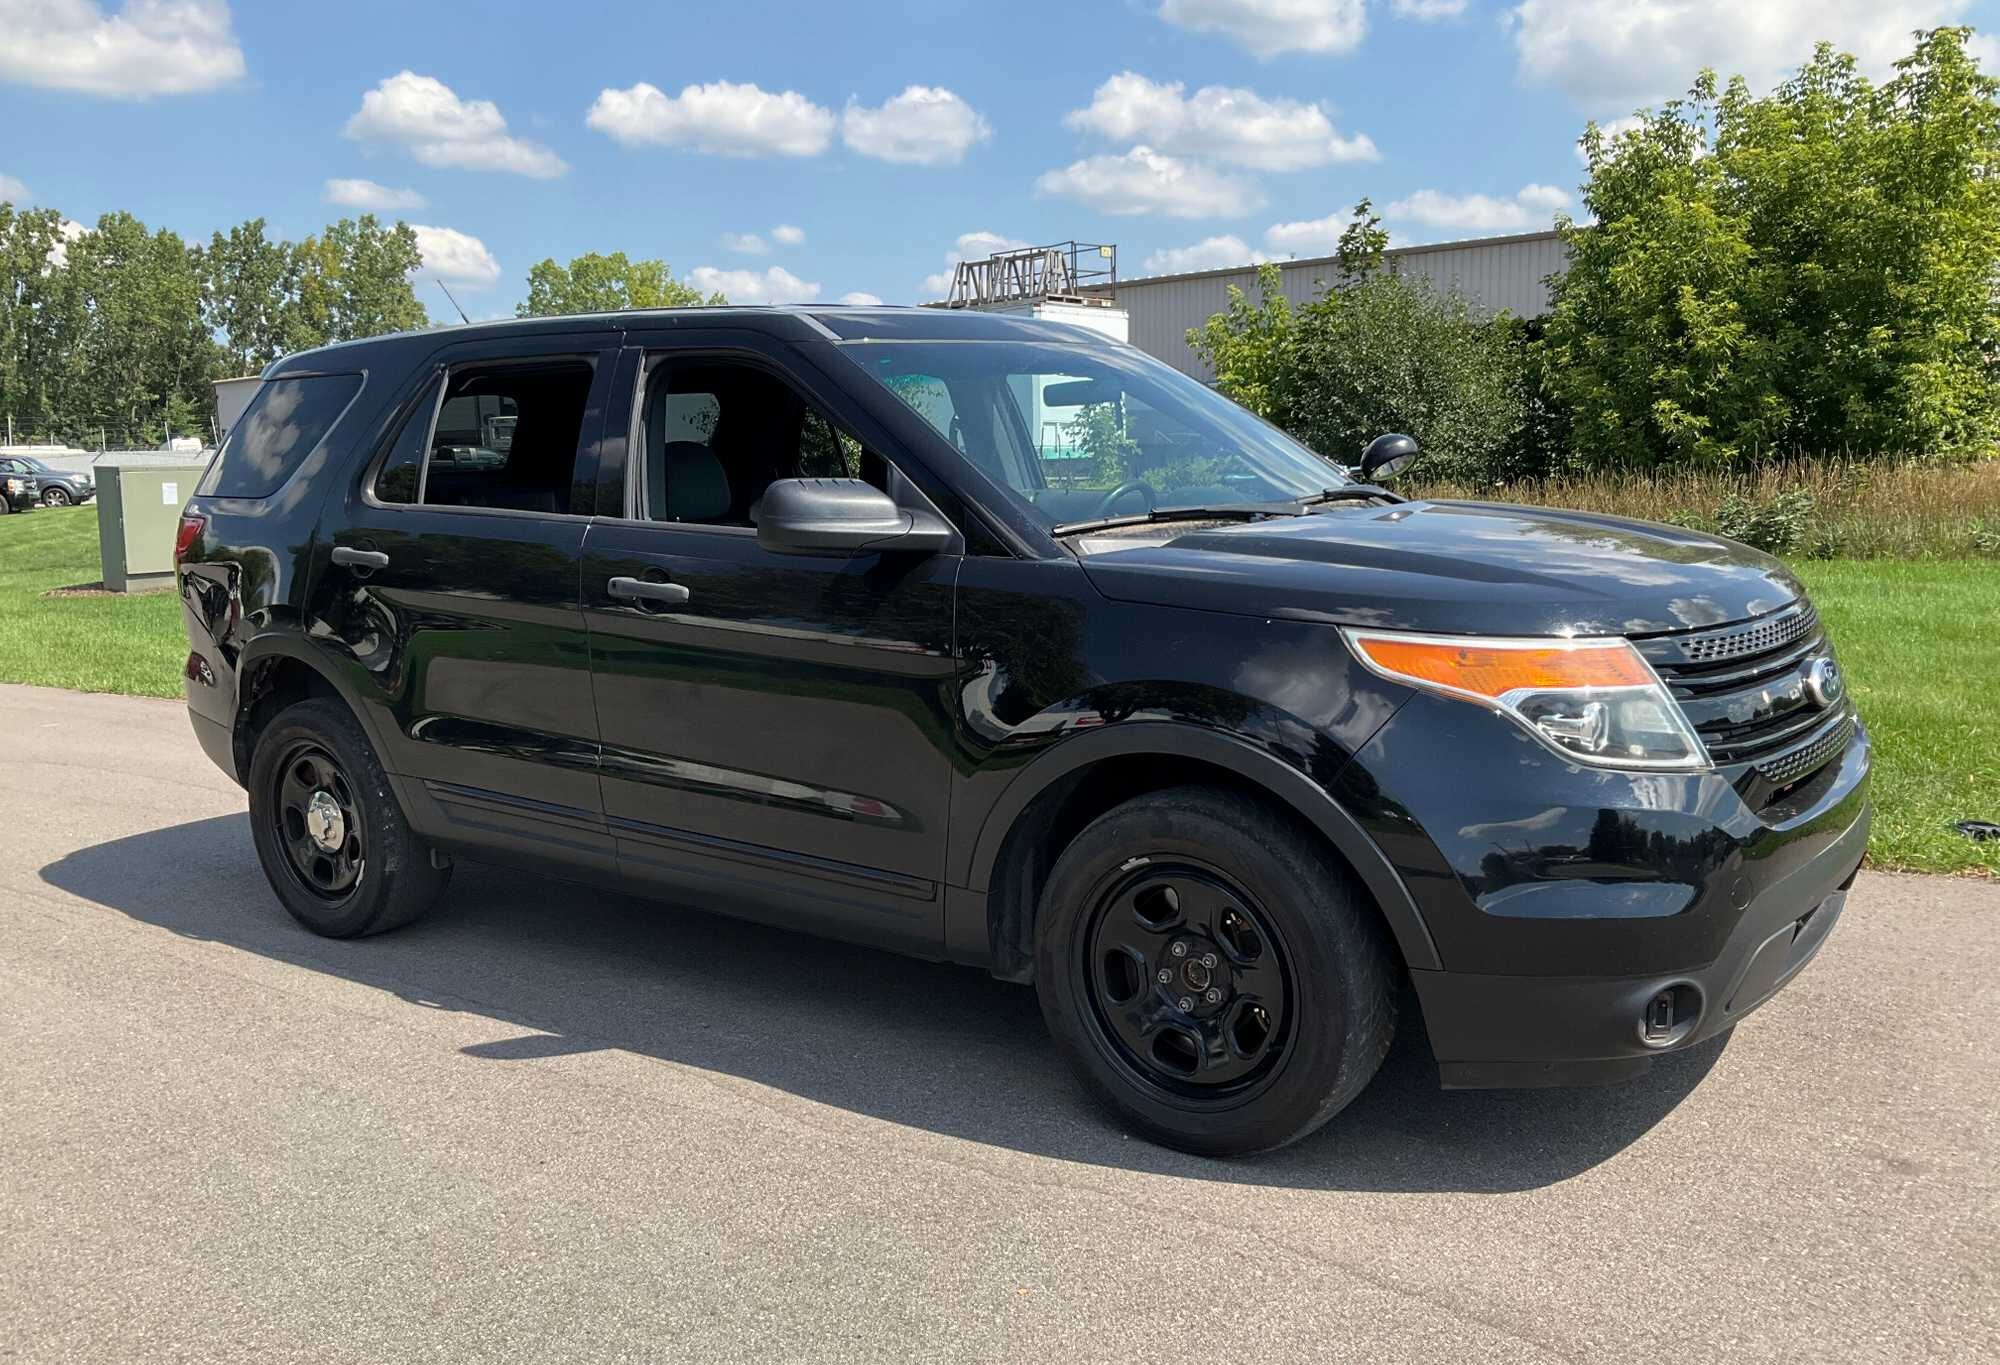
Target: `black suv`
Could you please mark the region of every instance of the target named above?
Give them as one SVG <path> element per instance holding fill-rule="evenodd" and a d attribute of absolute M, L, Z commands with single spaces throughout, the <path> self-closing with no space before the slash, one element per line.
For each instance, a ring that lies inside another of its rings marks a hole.
<path fill-rule="evenodd" d="M 491 324 L 341 344 L 276 362 L 187 509 L 177 548 L 192 723 L 207 753 L 247 788 L 257 852 L 284 906 L 310 930 L 342 938 L 400 926 L 436 902 L 461 855 L 971 965 L 1035 986 L 1057 1045 L 1095 1095 L 1158 1141 L 1211 1154 L 1267 1149 L 1314 1130 L 1365 1086 L 1413 1000 L 1448 1087 L 1614 1081 L 1731 1026 L 1801 969 L 1827 936 L 1864 852 L 1870 748 L 1813 608 L 1781 563 L 1740 545 L 1667 526 L 1520 507 L 1404 500 L 1323 459 L 1162 362 L 1071 326 L 971 312 L 827 307 L 640 312 Z M 1385 476 L 1415 448 L 1387 437 L 1357 472 Z"/>
<path fill-rule="evenodd" d="M 0 460 L 0 515 L 26 510 L 38 504 L 42 497 L 41 485 L 38 477 L 27 469 L 25 462 L 9 458 Z"/>

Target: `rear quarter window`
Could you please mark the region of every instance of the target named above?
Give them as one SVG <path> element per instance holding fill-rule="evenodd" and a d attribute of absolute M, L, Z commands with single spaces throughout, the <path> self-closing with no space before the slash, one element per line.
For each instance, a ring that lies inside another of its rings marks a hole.
<path fill-rule="evenodd" d="M 264 383 L 227 438 L 199 492 L 204 496 L 258 498 L 269 496 L 326 440 L 363 385 L 358 373 L 273 379 Z"/>

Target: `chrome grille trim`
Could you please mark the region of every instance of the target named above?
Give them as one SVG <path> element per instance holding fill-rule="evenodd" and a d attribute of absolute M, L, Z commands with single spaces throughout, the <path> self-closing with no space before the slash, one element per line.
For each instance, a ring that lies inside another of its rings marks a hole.
<path fill-rule="evenodd" d="M 1851 704 L 1843 700 L 1825 709 L 1800 696 L 1800 672 L 1811 660 L 1832 654 L 1812 604 L 1802 600 L 1752 621 L 1633 640 L 1688 715 L 1712 761 L 1721 766 L 1744 765 L 1770 788 L 1784 787 L 1806 778 L 1843 750 L 1852 737 L 1856 722 Z"/>
<path fill-rule="evenodd" d="M 1803 745 L 1754 763 L 1756 773 L 1778 788 L 1787 786 L 1813 773 L 1845 749 L 1855 730 L 1855 715 L 1845 708 Z"/>

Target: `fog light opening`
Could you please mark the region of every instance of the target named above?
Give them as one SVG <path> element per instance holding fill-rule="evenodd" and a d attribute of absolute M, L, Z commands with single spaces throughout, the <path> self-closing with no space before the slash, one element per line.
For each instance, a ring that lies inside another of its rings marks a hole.
<path fill-rule="evenodd" d="M 1692 1034 L 1701 1016 L 1703 1001 L 1699 989 L 1690 983 L 1677 983 L 1661 988 L 1648 997 L 1642 1008 L 1638 1022 L 1639 1040 L 1648 1048 L 1665 1048 L 1680 1043 Z"/>

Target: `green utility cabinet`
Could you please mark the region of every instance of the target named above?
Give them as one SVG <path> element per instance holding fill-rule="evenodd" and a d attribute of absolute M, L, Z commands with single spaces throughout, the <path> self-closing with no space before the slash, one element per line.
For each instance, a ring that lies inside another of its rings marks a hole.
<path fill-rule="evenodd" d="M 122 593 L 172 584 L 172 558 L 181 512 L 206 468 L 200 465 L 180 466 L 102 463 L 95 465 L 102 577 L 105 588 Z"/>

